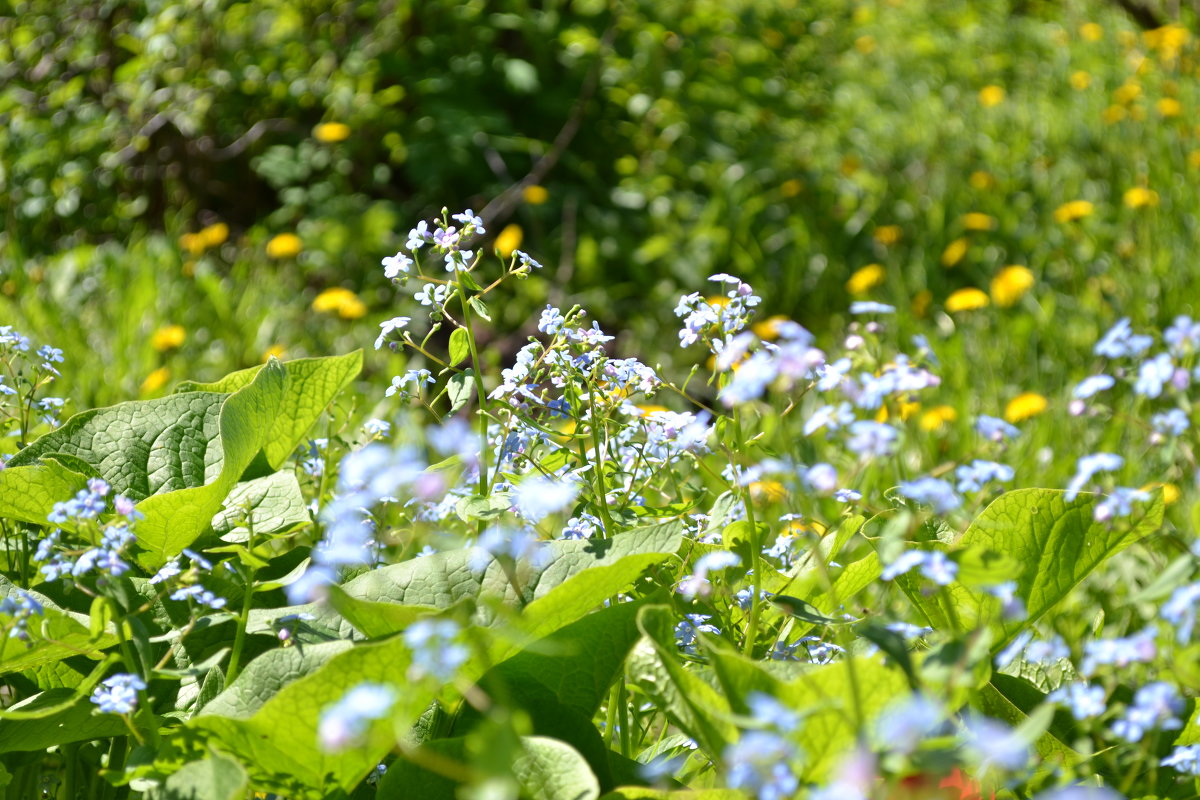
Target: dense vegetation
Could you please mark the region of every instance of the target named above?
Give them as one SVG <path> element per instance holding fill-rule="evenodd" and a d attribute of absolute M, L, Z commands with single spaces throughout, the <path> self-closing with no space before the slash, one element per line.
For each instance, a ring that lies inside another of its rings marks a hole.
<path fill-rule="evenodd" d="M 0 782 L 9 797 L 789 798 L 1195 798 L 1200 791 L 1199 483 L 1190 388 L 1200 379 L 1193 265 L 1200 205 L 1200 64 L 1194 19 L 1168 3 L 847 2 L 189 2 L 154 0 L 67 4 L 30 0 L 0 11 L 0 408 L 0 674 Z"/>

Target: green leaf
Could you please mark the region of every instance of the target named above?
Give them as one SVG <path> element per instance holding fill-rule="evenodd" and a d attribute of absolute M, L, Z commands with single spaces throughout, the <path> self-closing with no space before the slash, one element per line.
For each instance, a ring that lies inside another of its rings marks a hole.
<path fill-rule="evenodd" d="M 621 787 L 602 796 L 599 800 L 746 800 L 750 796 L 736 789 L 662 790 L 643 787 Z"/>
<path fill-rule="evenodd" d="M 558 740 L 541 737 L 521 737 L 523 753 L 512 762 L 512 772 L 522 797 L 531 800 L 596 800 L 600 794 L 599 783 L 580 754 L 568 745 Z M 421 768 L 411 761 L 399 760 L 390 768 L 381 782 L 376 797 L 383 800 L 455 800 L 457 781 Z M 429 741 L 421 749 L 437 756 L 440 763 L 465 763 L 468 759 L 466 738 L 453 738 Z"/>
<path fill-rule="evenodd" d="M 524 559 L 515 564 L 516 587 L 501 564 L 488 556 L 478 563 L 479 554 L 471 549 L 454 550 L 417 558 L 362 574 L 340 587 L 346 597 L 337 599 L 343 612 L 365 621 L 378 609 L 382 616 L 389 614 L 380 607 L 385 604 L 445 609 L 463 601 L 489 597 L 498 598 L 510 606 L 527 604 L 526 613 L 531 615 L 529 632 L 539 635 L 582 615 L 610 595 L 597 596 L 597 592 L 627 585 L 649 565 L 676 552 L 682 544 L 682 522 L 669 522 L 636 529 L 605 539 L 558 541 L 545 543 L 541 557 L 535 560 Z M 613 566 L 612 570 L 591 577 L 576 589 L 555 594 L 554 605 L 537 603 L 560 585 L 590 570 Z M 490 605 L 480 604 L 476 617 L 477 624 L 490 625 L 497 617 Z M 385 619 L 371 625 L 376 636 L 402 629 L 386 627 Z M 410 618 L 406 612 L 391 616 L 407 625 Z M 628 556 L 652 556 L 624 562 Z M 350 612 L 350 603 L 358 606 Z"/>
<path fill-rule="evenodd" d="M 993 641 L 993 652 L 999 651 L 1019 632 L 1037 621 L 1105 560 L 1161 527 L 1165 507 L 1160 490 L 1149 503 L 1137 506 L 1133 524 L 1096 522 L 1093 514 L 1097 496 L 1083 495 L 1068 503 L 1064 491 L 1048 489 L 1022 489 L 1006 493 L 992 503 L 974 520 L 957 544 L 966 550 L 992 551 L 1005 558 L 1004 574 L 1015 574 L 1017 594 L 1025 603 L 1027 618 L 1016 621 L 1000 620 L 1000 601 L 981 590 L 955 583 L 945 589 L 958 617 L 958 623 L 964 630 L 995 623 L 1003 632 Z M 948 623 L 935 598 L 926 597 L 908 581 L 898 580 L 913 600 L 926 613 L 934 627 L 945 628 Z"/>
<path fill-rule="evenodd" d="M 195 800 L 199 798 L 206 800 L 240 800 L 246 796 L 249 785 L 248 775 L 239 762 L 222 754 L 215 753 L 205 758 L 188 763 L 166 780 L 162 787 L 148 793 L 148 800 Z"/>
<path fill-rule="evenodd" d="M 6 645 L 0 653 L 0 674 L 24 671 L 53 664 L 74 655 L 96 656 L 116 642 L 115 632 L 107 630 L 94 639 L 90 629 L 90 616 L 62 610 L 48 598 L 34 591 L 26 591 L 43 607 L 43 614 L 29 618 L 29 642 L 24 643 L 16 639 L 5 639 Z M 0 575 L 0 599 L 16 595 L 20 590 L 6 578 Z"/>
<path fill-rule="evenodd" d="M 249 529 L 245 524 L 248 518 L 256 535 L 281 533 L 292 530 L 310 521 L 308 509 L 294 472 L 281 471 L 262 477 L 236 484 L 222 504 L 222 509 L 211 521 L 212 530 L 228 542 L 244 542 L 248 541 Z"/>
<path fill-rule="evenodd" d="M 462 498 L 456 505 L 455 510 L 460 519 L 465 522 L 494 519 L 510 511 L 513 506 L 512 496 L 508 493 L 497 493 L 486 496 L 472 495 Z"/>
<path fill-rule="evenodd" d="M 450 366 L 455 366 L 470 356 L 470 337 L 466 328 L 457 328 L 450 334 L 448 348 Z"/>
<path fill-rule="evenodd" d="M 832 591 L 822 593 L 813 598 L 812 605 L 829 613 L 835 613 L 848 601 L 878 580 L 882 570 L 877 553 L 872 552 L 863 558 L 847 565 L 833 583 Z"/>
<path fill-rule="evenodd" d="M 472 296 L 469 301 L 471 306 L 482 319 L 490 322 L 492 319 L 489 308 L 479 296 Z"/>
<path fill-rule="evenodd" d="M 447 391 L 450 404 L 449 414 L 455 414 L 462 409 L 470 402 L 476 383 L 473 371 L 454 374 L 447 382 Z"/>
<path fill-rule="evenodd" d="M 21 714 L 20 718 L 6 717 L 0 727 L 0 753 L 19 751 L 38 751 L 54 745 L 121 735 L 129 731 L 119 715 L 95 713 L 97 708 L 88 698 L 72 690 L 49 690 L 22 701 L 5 710 L 9 714 Z"/>
<path fill-rule="evenodd" d="M 1035 711 L 1048 707 L 1045 702 L 1046 695 L 1029 682 L 1017 677 L 997 673 L 978 693 L 979 710 L 990 716 L 1000 719 L 1015 727 L 1024 723 Z M 1034 741 L 1034 747 L 1044 759 L 1058 761 L 1064 766 L 1070 766 L 1082 760 L 1083 756 L 1067 744 L 1081 735 L 1067 712 L 1058 709 L 1047 730 Z"/>
<path fill-rule="evenodd" d="M 39 463 L 22 466 L 13 463 L 25 450 L 11 458 L 8 466 L 0 472 L 0 517 L 40 525 L 46 525 L 48 516 L 56 502 L 68 500 L 86 485 L 87 475 L 81 471 L 68 469 L 57 455 Z"/>

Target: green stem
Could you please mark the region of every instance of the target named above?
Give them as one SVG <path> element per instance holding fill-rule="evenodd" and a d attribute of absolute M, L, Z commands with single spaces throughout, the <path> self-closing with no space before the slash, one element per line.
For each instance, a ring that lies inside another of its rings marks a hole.
<path fill-rule="evenodd" d="M 226 679 L 227 684 L 232 683 L 240 671 L 240 662 L 246 638 L 246 631 L 253 598 L 255 570 L 252 565 L 248 564 L 242 567 L 245 571 L 244 576 L 244 589 L 241 612 L 236 622 L 237 627 Z M 248 513 L 247 520 L 248 537 L 246 546 L 251 558 L 253 558 L 254 537 L 253 522 Z"/>
<path fill-rule="evenodd" d="M 604 474 L 604 461 L 602 445 L 598 423 L 598 417 L 595 400 L 595 387 L 590 387 L 589 392 L 590 426 L 592 440 L 596 463 L 594 472 L 596 484 L 596 490 L 599 496 L 601 514 L 605 529 L 605 537 L 615 536 L 616 530 L 607 501 L 607 492 Z"/>
<path fill-rule="evenodd" d="M 64 762 L 64 774 L 62 790 L 62 795 L 68 800 L 75 800 L 77 793 L 77 783 L 76 762 L 78 758 L 79 743 L 67 743 L 62 746 L 62 751 Z"/>
<path fill-rule="evenodd" d="M 459 297 L 463 310 L 464 328 L 467 333 L 469 348 L 471 355 L 479 405 L 479 418 L 480 442 L 478 492 L 479 496 L 488 496 L 488 417 L 487 398 L 482 379 L 482 363 L 479 357 L 473 326 L 473 321 L 466 287 L 463 281 L 463 272 L 455 270 L 459 292 Z"/>
<path fill-rule="evenodd" d="M 753 504 L 749 488 L 741 485 L 738 478 L 739 486 L 751 532 L 750 538 L 751 606 L 742 652 L 747 656 L 752 656 L 757 635 L 761 610 L 760 589 L 760 551 L 761 547 Z M 732 413 L 731 421 L 739 454 L 744 454 L 746 450 L 744 435 L 742 431 L 740 412 L 735 408 Z M 730 458 L 734 464 L 736 477 L 736 459 Z"/>

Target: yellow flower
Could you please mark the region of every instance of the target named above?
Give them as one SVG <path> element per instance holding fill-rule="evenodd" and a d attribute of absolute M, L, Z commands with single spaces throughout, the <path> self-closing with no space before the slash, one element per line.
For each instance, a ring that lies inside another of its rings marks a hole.
<path fill-rule="evenodd" d="M 1077 91 L 1083 91 L 1090 87 L 1091 77 L 1089 73 L 1083 70 L 1079 70 L 1072 73 L 1069 79 L 1070 85 Z"/>
<path fill-rule="evenodd" d="M 781 194 L 787 198 L 795 197 L 800 194 L 803 189 L 803 183 L 797 179 L 790 179 L 783 182 L 780 187 Z"/>
<path fill-rule="evenodd" d="M 1079 32 L 1082 38 L 1088 41 L 1098 41 L 1102 39 L 1104 34 L 1103 28 L 1098 24 L 1091 21 L 1080 26 Z"/>
<path fill-rule="evenodd" d="M 1138 84 L 1134 82 L 1127 82 L 1113 91 L 1113 99 L 1116 104 L 1128 106 L 1130 104 L 1140 96 L 1142 92 L 1142 87 Z"/>
<path fill-rule="evenodd" d="M 1161 57 L 1165 59 L 1173 59 L 1190 39 L 1190 32 L 1185 28 L 1174 25 L 1168 25 L 1148 31 L 1142 34 L 1147 46 L 1159 51 Z"/>
<path fill-rule="evenodd" d="M 282 259 L 296 256 L 303 250 L 303 244 L 300 238 L 292 233 L 282 233 L 269 240 L 266 246 L 266 252 L 269 258 Z"/>
<path fill-rule="evenodd" d="M 1094 210 L 1094 204 L 1085 200 L 1076 200 L 1063 204 L 1054 211 L 1054 217 L 1057 222 L 1064 223 L 1079 220 L 1092 214 Z"/>
<path fill-rule="evenodd" d="M 876 228 L 873 234 L 874 239 L 880 244 L 885 245 L 892 245 L 898 243 L 902 237 L 902 229 L 897 225 L 884 225 Z"/>
<path fill-rule="evenodd" d="M 1107 124 L 1114 124 L 1123 120 L 1127 115 L 1126 109 L 1118 105 L 1110 105 L 1102 114 L 1102 120 Z"/>
<path fill-rule="evenodd" d="M 965 228 L 970 231 L 988 231 L 994 229 L 996 225 L 996 220 L 992 216 L 977 212 L 969 212 L 963 216 L 962 220 Z"/>
<path fill-rule="evenodd" d="M 994 187 L 996 183 L 994 176 L 987 172 L 982 170 L 976 170 L 969 176 L 969 182 L 972 187 L 978 191 L 982 191 Z"/>
<path fill-rule="evenodd" d="M 784 486 L 777 481 L 771 480 L 766 481 L 756 481 L 749 484 L 748 488 L 751 495 L 755 500 L 770 502 L 778 502 L 782 500 L 787 496 L 787 492 Z"/>
<path fill-rule="evenodd" d="M 949 296 L 945 303 L 946 312 L 955 313 L 965 311 L 977 310 L 986 307 L 990 302 L 987 294 L 978 288 L 968 287 L 956 291 Z"/>
<path fill-rule="evenodd" d="M 1134 209 L 1150 206 L 1158 206 L 1159 198 L 1157 192 L 1144 187 L 1132 187 L 1124 193 L 1123 200 L 1124 204 L 1129 208 Z"/>
<path fill-rule="evenodd" d="M 1191 168 L 1200 169 L 1200 149 L 1189 152 L 1188 163 Z"/>
<path fill-rule="evenodd" d="M 925 318 L 932 301 L 932 293 L 928 290 L 922 290 L 915 295 L 911 302 L 911 309 L 914 316 L 918 318 Z"/>
<path fill-rule="evenodd" d="M 151 345 L 156 351 L 161 352 L 177 348 L 182 345 L 186 338 L 186 331 L 182 326 L 174 324 L 161 327 L 151 335 Z"/>
<path fill-rule="evenodd" d="M 961 261 L 968 251 L 970 243 L 968 239 L 964 238 L 960 238 L 953 241 L 946 247 L 941 256 L 941 263 L 943 267 L 950 268 L 954 267 Z"/>
<path fill-rule="evenodd" d="M 730 303 L 730 298 L 723 295 L 716 296 L 705 297 L 705 301 L 711 308 L 722 308 Z"/>
<path fill-rule="evenodd" d="M 845 285 L 847 292 L 853 295 L 862 295 L 885 282 L 886 278 L 886 271 L 880 264 L 869 264 L 855 271 L 847 281 Z"/>
<path fill-rule="evenodd" d="M 1005 91 L 1002 87 L 995 85 L 988 85 L 979 91 L 978 97 L 982 107 L 989 108 L 999 105 L 1005 98 Z"/>
<path fill-rule="evenodd" d="M 494 245 L 496 250 L 505 258 L 509 258 L 517 248 L 519 248 L 523 239 L 523 232 L 521 227 L 516 224 L 509 224 L 498 234 Z"/>
<path fill-rule="evenodd" d="M 752 330 L 760 339 L 771 340 L 778 338 L 781 327 L 784 323 L 790 322 L 789 318 L 785 316 L 773 316 L 756 323 L 752 326 Z"/>
<path fill-rule="evenodd" d="M 1044 396 L 1030 392 L 1018 395 L 1007 404 L 1004 416 L 1008 422 L 1013 423 L 1025 420 L 1044 412 L 1047 407 L 1047 400 Z"/>
<path fill-rule="evenodd" d="M 1130 49 L 1138 44 L 1138 38 L 1136 33 L 1130 30 L 1125 29 L 1118 32 L 1118 40 L 1122 47 L 1126 49 Z"/>
<path fill-rule="evenodd" d="M 921 417 L 919 423 L 920 427 L 925 431 L 932 432 L 943 428 L 947 423 L 955 421 L 958 417 L 956 409 L 947 405 L 940 405 L 926 411 Z"/>
<path fill-rule="evenodd" d="M 864 55 L 872 53 L 876 48 L 876 41 L 874 37 L 869 35 L 864 35 L 856 38 L 854 45 L 857 50 Z"/>
<path fill-rule="evenodd" d="M 200 239 L 206 248 L 216 247 L 224 243 L 228 239 L 229 233 L 229 228 L 227 224 L 220 222 L 208 226 L 202 229 L 197 235 Z"/>
<path fill-rule="evenodd" d="M 1000 270 L 992 279 L 990 287 L 991 298 L 998 306 L 1006 308 L 1015 305 L 1018 301 L 1035 284 L 1035 278 L 1031 270 L 1023 266 L 1017 265 L 1009 265 Z"/>
<path fill-rule="evenodd" d="M 549 195 L 548 190 L 542 186 L 534 184 L 525 187 L 522 191 L 523 200 L 530 205 L 540 205 L 545 203 L 548 199 Z"/>
<path fill-rule="evenodd" d="M 641 412 L 642 416 L 647 416 L 653 413 L 666 412 L 670 412 L 667 407 L 655 404 L 640 404 L 635 407 Z"/>
<path fill-rule="evenodd" d="M 206 246 L 204 238 L 200 234 L 192 233 L 185 233 L 179 239 L 179 243 L 182 248 L 192 255 L 199 255 L 204 252 Z"/>
<path fill-rule="evenodd" d="M 262 359 L 264 363 L 273 357 L 282 360 L 286 352 L 284 345 L 277 343 L 267 348 L 264 352 Z"/>
<path fill-rule="evenodd" d="M 920 403 L 915 401 L 909 402 L 901 401 L 898 408 L 900 419 L 906 421 L 912 418 L 919 411 L 921 407 Z"/>
<path fill-rule="evenodd" d="M 353 291 L 340 287 L 332 287 L 321 292 L 314 300 L 312 304 L 313 310 L 322 313 L 336 313 L 344 319 L 358 319 L 366 314 L 367 310 L 365 305 Z"/>
<path fill-rule="evenodd" d="M 1182 105 L 1178 100 L 1169 97 L 1165 97 L 1158 100 L 1156 104 L 1156 109 L 1161 116 L 1169 118 L 1179 116 L 1182 111 Z"/>
<path fill-rule="evenodd" d="M 346 124 L 338 122 L 319 123 L 313 130 L 313 134 L 316 139 L 324 143 L 336 143 L 346 140 L 351 135 L 351 129 Z"/>
<path fill-rule="evenodd" d="M 1178 486 L 1172 483 L 1150 483 L 1141 487 L 1141 491 L 1152 492 L 1156 489 L 1162 488 L 1164 504 L 1169 505 L 1175 503 L 1181 497 L 1181 492 Z"/>
<path fill-rule="evenodd" d="M 140 394 L 144 396 L 155 393 L 162 389 L 170 379 L 171 375 L 170 369 L 164 366 L 157 369 L 150 373 L 142 383 L 140 387 Z"/>

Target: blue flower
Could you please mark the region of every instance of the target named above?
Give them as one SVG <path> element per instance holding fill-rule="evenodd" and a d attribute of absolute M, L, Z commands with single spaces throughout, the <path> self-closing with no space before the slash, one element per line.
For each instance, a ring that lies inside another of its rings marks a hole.
<path fill-rule="evenodd" d="M 1163 436 L 1177 437 L 1183 434 L 1190 426 L 1190 421 L 1186 412 L 1181 409 L 1176 408 L 1168 411 L 1159 413 L 1152 416 L 1150 422 L 1155 432 Z"/>
<path fill-rule="evenodd" d="M 1102 686 L 1080 682 L 1064 685 L 1050 693 L 1046 698 L 1051 702 L 1058 703 L 1067 707 L 1076 720 L 1083 720 L 1100 716 L 1106 709 L 1105 697 L 1106 693 Z"/>
<path fill-rule="evenodd" d="M 573 503 L 581 490 L 581 483 L 572 476 L 550 477 L 535 474 L 522 480 L 516 489 L 514 498 L 516 507 L 522 516 L 532 522 L 536 523 L 553 513 L 560 511 Z"/>
<path fill-rule="evenodd" d="M 946 513 L 961 506 L 962 500 L 955 492 L 951 484 L 944 480 L 926 476 L 915 481 L 903 482 L 898 487 L 899 493 L 906 497 L 919 503 L 933 506 L 936 513 Z"/>
<path fill-rule="evenodd" d="M 357 742 L 366 732 L 371 721 L 386 718 L 397 697 L 395 690 L 389 686 L 371 683 L 362 683 L 347 692 L 341 699 L 323 709 L 318 721 L 318 739 L 323 751 L 334 752 L 344 750 Z"/>
<path fill-rule="evenodd" d="M 1172 754 L 1161 760 L 1160 764 L 1164 766 L 1170 766 L 1178 771 L 1200 777 L 1200 745 L 1194 744 L 1186 746 L 1176 746 Z"/>
<path fill-rule="evenodd" d="M 902 754 L 908 754 L 914 751 L 922 741 L 937 733 L 946 724 L 947 712 L 941 703 L 922 694 L 918 693 L 891 705 L 880 716 L 877 725 L 877 734 L 880 743 L 890 751 Z"/>
<path fill-rule="evenodd" d="M 147 689 L 145 682 L 137 675 L 124 673 L 114 675 L 102 682 L 102 687 L 97 687 L 90 698 L 92 702 L 98 705 L 102 713 L 130 714 L 136 709 L 138 702 L 138 692 Z"/>
<path fill-rule="evenodd" d="M 374 349 L 378 350 L 381 348 L 387 336 L 394 331 L 406 326 L 411 319 L 408 317 L 399 316 L 388 320 L 380 324 L 381 331 L 374 343 Z"/>
<path fill-rule="evenodd" d="M 1115 380 L 1111 376 L 1104 374 L 1099 374 L 1085 378 L 1077 384 L 1073 391 L 1073 396 L 1078 399 L 1087 399 L 1101 391 L 1105 391 L 1115 385 Z"/>
<path fill-rule="evenodd" d="M 872 301 L 858 301 L 852 303 L 849 308 L 849 312 L 853 315 L 860 315 L 876 313 L 879 314 L 893 314 L 896 310 L 894 306 Z"/>
<path fill-rule="evenodd" d="M 381 264 L 384 268 L 385 277 L 389 279 L 395 279 L 401 275 L 407 275 L 410 267 L 413 263 L 413 260 L 401 252 L 399 252 L 392 256 L 386 257 L 382 260 Z"/>
<path fill-rule="evenodd" d="M 1150 347 L 1154 340 L 1149 336 L 1133 334 L 1130 325 L 1130 321 L 1128 317 L 1119 320 L 1102 338 L 1095 346 L 1094 353 L 1107 358 L 1120 358 L 1128 356 L 1136 356 Z"/>
<path fill-rule="evenodd" d="M 542 312 L 537 326 L 539 331 L 548 335 L 554 335 L 558 333 L 565 322 L 565 318 L 562 314 L 560 310 L 548 304 Z"/>
<path fill-rule="evenodd" d="M 1177 588 L 1167 602 L 1162 605 L 1160 612 L 1163 619 L 1176 627 L 1176 639 L 1178 643 L 1182 644 L 1190 640 L 1196 623 L 1197 612 L 1200 607 L 1200 581 L 1189 585 Z"/>
<path fill-rule="evenodd" d="M 851 451 L 865 457 L 890 455 L 895 445 L 898 434 L 896 429 L 885 423 L 863 420 L 852 422 L 849 428 L 852 437 L 845 443 Z"/>
<path fill-rule="evenodd" d="M 1173 685 L 1162 681 L 1155 681 L 1139 688 L 1134 698 L 1134 704 L 1127 709 L 1125 716 L 1114 722 L 1112 730 L 1114 734 L 1131 742 L 1139 742 L 1148 730 L 1159 729 L 1165 730 L 1182 728 L 1182 722 L 1176 717 L 1185 709 L 1185 702 Z"/>
<path fill-rule="evenodd" d="M 1102 452 L 1083 456 L 1077 462 L 1076 473 L 1071 480 L 1066 491 L 1065 499 L 1069 502 L 1074 501 L 1080 492 L 1092 479 L 1097 472 L 1120 470 L 1124 463 L 1124 459 L 1120 456 L 1115 454 Z"/>
<path fill-rule="evenodd" d="M 1001 419 L 986 415 L 979 415 L 976 420 L 975 427 L 976 431 L 986 439 L 996 442 L 1000 442 L 1007 438 L 1013 438 L 1020 434 L 1019 429 Z"/>
<path fill-rule="evenodd" d="M 746 790 L 759 800 L 786 800 L 792 797 L 799 787 L 799 782 L 788 763 L 798 755 L 793 746 L 777 734 L 765 731 L 749 731 L 725 750 L 724 757 L 728 768 L 727 779 L 730 788 Z"/>
<path fill-rule="evenodd" d="M 1134 388 L 1135 393 L 1152 398 L 1159 397 L 1165 384 L 1173 378 L 1175 371 L 1175 366 L 1170 355 L 1166 353 L 1161 353 L 1157 356 L 1141 364 Z"/>
<path fill-rule="evenodd" d="M 1096 640 L 1084 643 L 1084 656 L 1080 669 L 1081 675 L 1092 676 L 1099 665 L 1110 665 L 1122 667 L 1134 662 L 1146 663 L 1152 661 L 1157 654 L 1156 639 L 1156 631 L 1150 626 L 1142 631 L 1129 637 Z"/>
<path fill-rule="evenodd" d="M 456 641 L 460 631 L 459 625 L 451 619 L 422 619 L 409 626 L 403 633 L 404 642 L 412 652 L 412 660 L 409 672 L 414 679 L 430 676 L 441 681 L 449 681 L 469 657 L 469 650 Z"/>
<path fill-rule="evenodd" d="M 957 575 L 958 565 L 948 559 L 942 551 L 909 550 L 902 554 L 890 564 L 883 568 L 880 578 L 889 581 L 918 567 L 926 578 L 942 586 L 953 583 Z"/>
<path fill-rule="evenodd" d="M 453 215 L 451 218 L 464 224 L 464 232 L 467 226 L 474 226 L 474 233 L 479 234 L 487 233 L 484 227 L 484 222 L 481 217 L 475 215 L 472 209 L 468 208 L 464 212 Z"/>
<path fill-rule="evenodd" d="M 956 468 L 955 475 L 957 482 L 956 488 L 959 492 L 966 493 L 980 491 L 984 485 L 992 481 L 1005 482 L 1011 481 L 1015 474 L 1012 467 L 995 462 L 976 459 L 969 465 L 961 465 Z"/>

